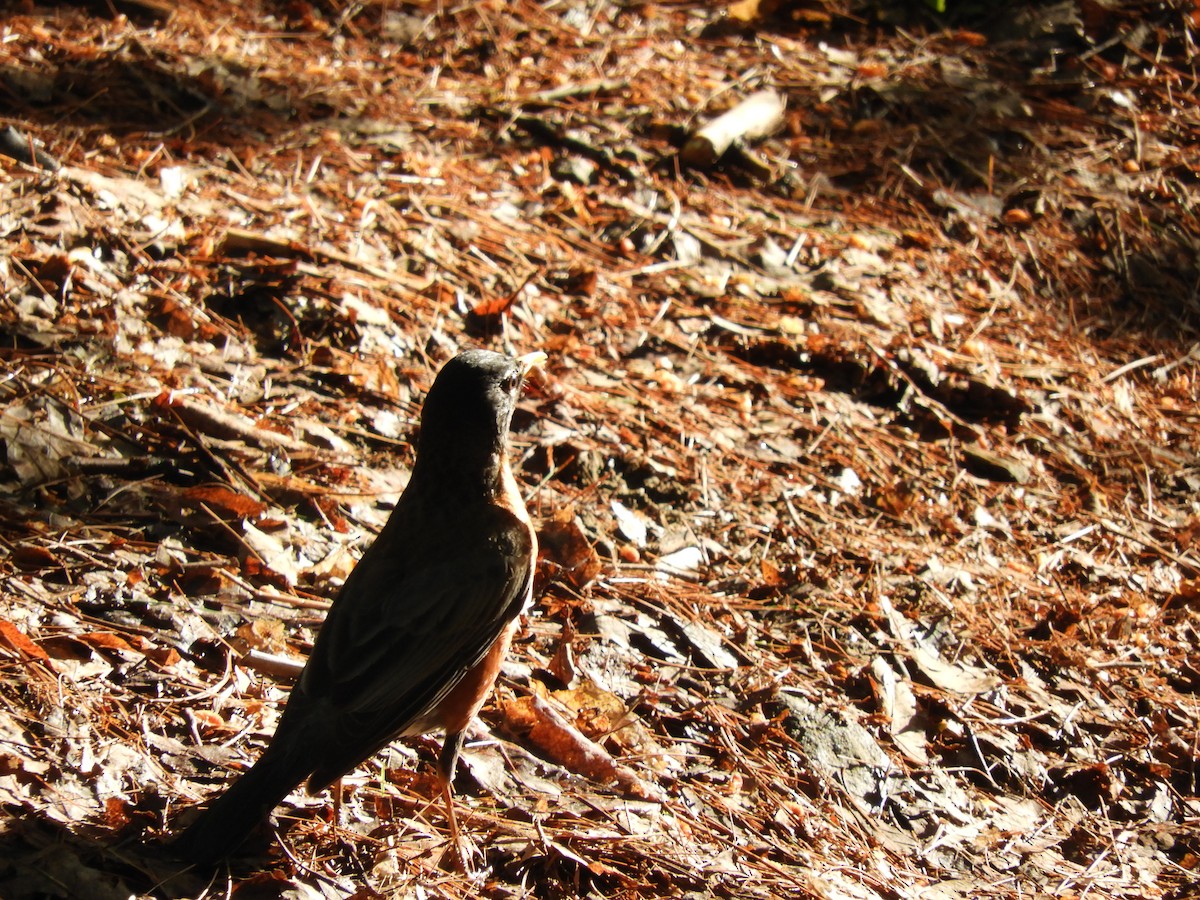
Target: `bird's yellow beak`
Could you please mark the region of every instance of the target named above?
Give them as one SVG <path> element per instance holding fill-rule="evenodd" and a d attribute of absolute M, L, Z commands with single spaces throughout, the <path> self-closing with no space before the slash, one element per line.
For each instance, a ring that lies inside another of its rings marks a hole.
<path fill-rule="evenodd" d="M 548 356 L 543 352 L 539 351 L 535 351 L 516 358 L 516 360 L 521 367 L 522 376 L 527 375 L 532 369 L 541 365 L 548 360 Z"/>

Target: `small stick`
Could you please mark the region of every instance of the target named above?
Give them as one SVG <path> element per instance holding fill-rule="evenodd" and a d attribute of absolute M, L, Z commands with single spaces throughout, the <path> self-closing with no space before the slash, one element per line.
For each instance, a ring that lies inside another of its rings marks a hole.
<path fill-rule="evenodd" d="M 685 164 L 702 168 L 710 166 L 717 162 L 736 141 L 747 142 L 760 139 L 782 126 L 786 104 L 783 97 L 774 91 L 765 90 L 752 94 L 732 109 L 709 122 L 694 133 L 685 144 L 680 153 L 680 157 Z"/>

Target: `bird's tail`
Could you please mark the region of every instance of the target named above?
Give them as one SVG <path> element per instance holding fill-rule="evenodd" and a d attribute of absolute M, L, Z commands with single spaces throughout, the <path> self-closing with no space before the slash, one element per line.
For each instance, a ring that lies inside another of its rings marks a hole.
<path fill-rule="evenodd" d="M 196 864 L 210 864 L 225 858 L 238 848 L 254 830 L 306 775 L 306 770 L 298 770 L 293 760 L 269 748 L 256 764 L 236 781 L 199 816 L 171 845 L 171 850 L 181 858 Z"/>

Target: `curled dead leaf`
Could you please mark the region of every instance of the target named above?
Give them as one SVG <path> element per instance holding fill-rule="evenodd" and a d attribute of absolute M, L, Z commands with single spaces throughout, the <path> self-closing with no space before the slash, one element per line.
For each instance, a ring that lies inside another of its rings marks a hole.
<path fill-rule="evenodd" d="M 569 620 L 564 623 L 562 635 L 548 666 L 549 671 L 564 685 L 571 685 L 578 675 L 575 663 L 573 645 L 574 629 Z"/>

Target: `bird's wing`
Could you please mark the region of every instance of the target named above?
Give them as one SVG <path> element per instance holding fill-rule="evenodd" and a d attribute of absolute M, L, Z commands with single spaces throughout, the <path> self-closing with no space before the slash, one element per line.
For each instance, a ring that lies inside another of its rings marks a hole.
<path fill-rule="evenodd" d="M 413 539 L 421 553 L 404 552 L 381 535 L 348 579 L 319 634 L 300 683 L 307 702 L 319 704 L 332 712 L 336 721 L 328 724 L 345 730 L 345 742 L 362 750 L 356 759 L 345 765 L 349 768 L 416 724 L 482 659 L 506 623 L 517 616 L 528 597 L 531 574 L 532 538 L 530 527 L 503 508 L 491 506 L 462 521 L 455 534 L 435 541 Z"/>

